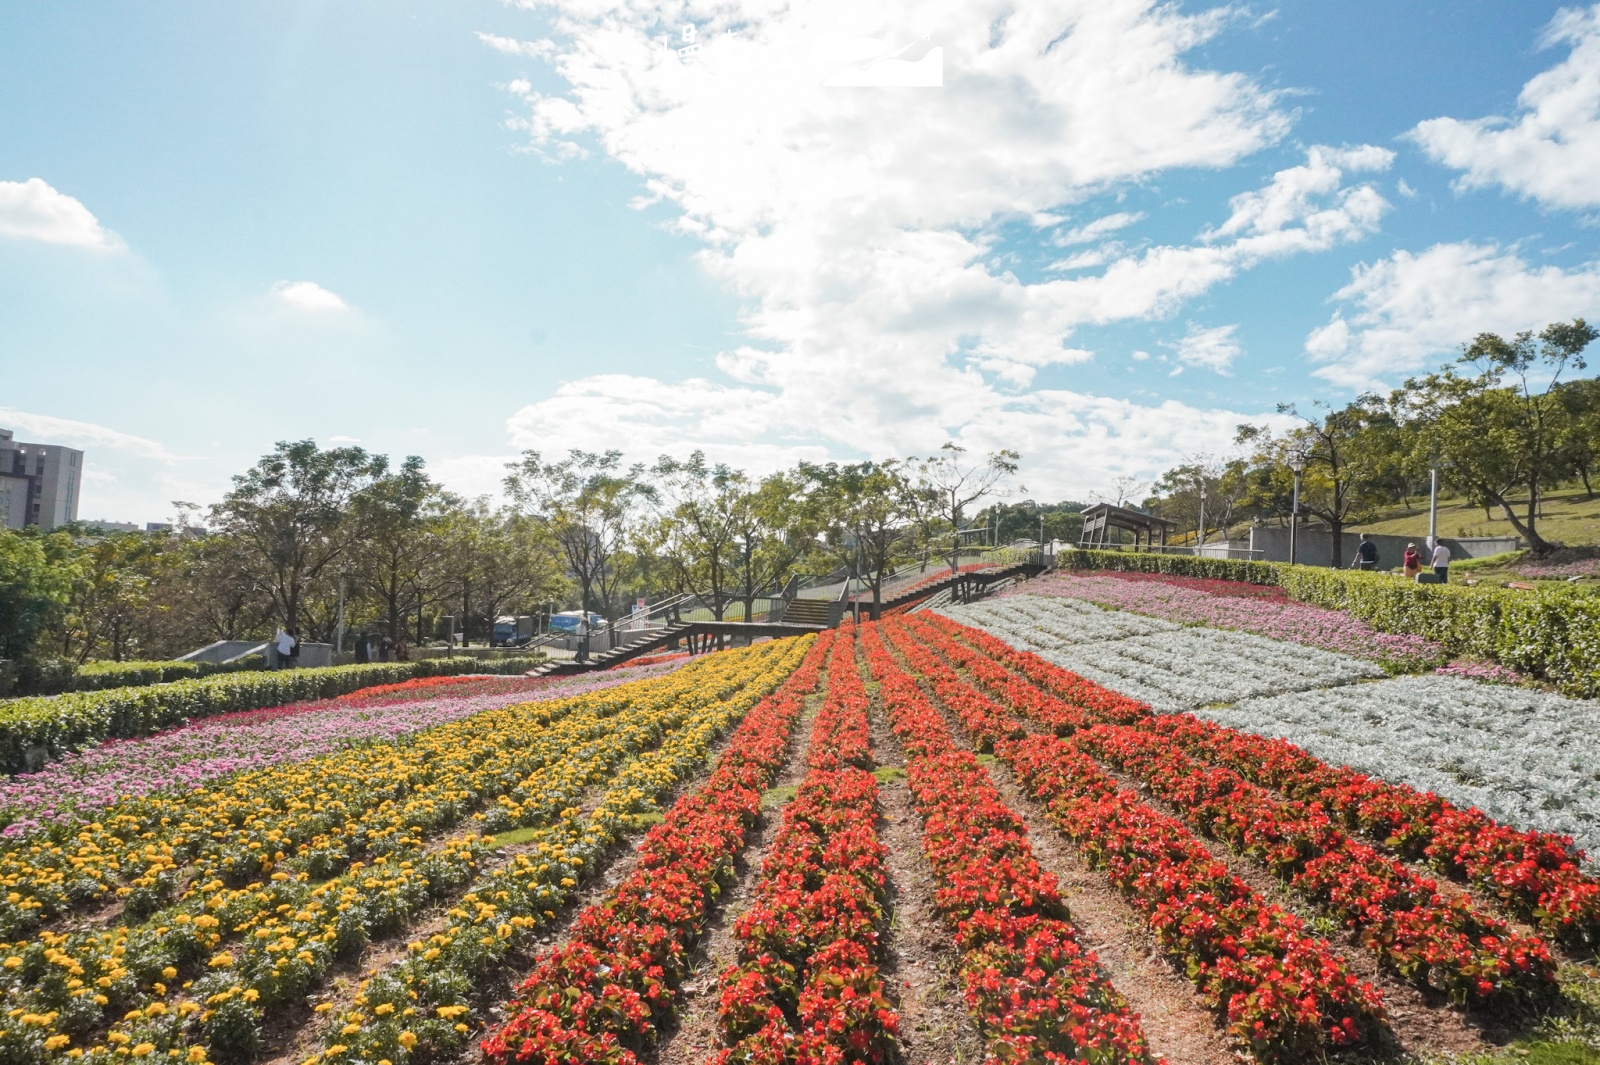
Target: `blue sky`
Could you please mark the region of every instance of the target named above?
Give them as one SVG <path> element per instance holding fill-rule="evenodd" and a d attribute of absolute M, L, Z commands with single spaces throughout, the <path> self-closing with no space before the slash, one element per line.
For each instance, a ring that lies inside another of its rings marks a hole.
<path fill-rule="evenodd" d="M 1508 331 L 1599 311 L 1600 9 L 1537 2 L 1369 3 L 1162 7 L 1140 0 L 886 4 L 635 3 L 619 18 L 608 4 L 391 1 L 260 5 L 15 3 L 0 6 L 0 427 L 89 451 L 83 517 L 163 520 L 175 499 L 209 502 L 276 440 L 306 437 L 425 457 L 444 481 L 466 494 L 494 490 L 502 463 L 522 448 L 616 447 L 641 460 L 696 448 L 760 472 L 795 459 L 921 453 L 952 437 L 975 449 L 1017 447 L 1030 495 L 1087 497 L 1125 473 L 1145 477 L 1196 454 L 1226 454 L 1232 427 L 1285 401 L 1341 400 L 1437 364 L 1480 329 Z M 921 40 L 937 61 L 940 87 L 826 87 L 841 69 L 902 77 L 892 50 Z M 686 26 L 701 50 L 682 59 Z"/>

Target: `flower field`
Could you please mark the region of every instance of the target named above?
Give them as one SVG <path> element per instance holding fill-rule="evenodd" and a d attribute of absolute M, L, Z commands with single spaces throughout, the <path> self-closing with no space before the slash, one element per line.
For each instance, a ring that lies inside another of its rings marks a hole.
<path fill-rule="evenodd" d="M 1586 704 L 1451 676 L 1387 677 L 1374 658 L 1044 597 L 1012 596 L 949 609 L 974 625 L 926 611 L 706 656 L 552 682 L 413 681 L 314 703 L 223 716 L 141 740 L 102 745 L 7 787 L 13 831 L 0 841 L 0 985 L 6 997 L 0 1063 L 140 1058 L 224 1065 L 428 1065 L 488 1059 L 494 1065 L 931 1065 L 923 1032 L 948 1027 L 995 1064 L 1472 1061 L 1520 1031 L 1555 1032 L 1576 1055 L 1595 1037 L 1577 974 L 1600 942 L 1600 887 L 1574 843 L 1591 839 L 1594 777 L 1572 730 L 1600 723 Z M 910 966 L 909 906 L 940 926 L 932 957 Z M 1251 605 L 1272 597 L 1204 591 Z"/>

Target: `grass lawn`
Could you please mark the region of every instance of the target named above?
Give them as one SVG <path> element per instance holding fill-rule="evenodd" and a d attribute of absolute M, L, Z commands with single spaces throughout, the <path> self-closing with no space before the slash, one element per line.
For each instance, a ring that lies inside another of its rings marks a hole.
<path fill-rule="evenodd" d="M 1539 534 L 1547 540 L 1573 546 L 1600 544 L 1600 495 L 1587 500 L 1582 487 L 1557 489 L 1546 497 L 1538 527 Z M 1462 500 L 1441 498 L 1438 520 L 1440 535 L 1457 537 L 1514 536 L 1516 532 L 1500 509 L 1492 510 L 1487 520 L 1483 508 L 1466 505 Z M 1353 527 L 1374 533 L 1424 537 L 1428 528 L 1427 498 L 1415 500 L 1412 509 L 1397 508 L 1371 522 L 1362 523 Z"/>

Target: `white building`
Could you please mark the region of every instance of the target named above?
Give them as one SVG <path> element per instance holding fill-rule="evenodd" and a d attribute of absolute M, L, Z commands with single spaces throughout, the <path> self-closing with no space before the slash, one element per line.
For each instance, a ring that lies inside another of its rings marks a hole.
<path fill-rule="evenodd" d="M 54 445 L 14 441 L 12 430 L 0 429 L 0 514 L 7 528 L 21 528 L 32 525 L 49 530 L 77 519 L 84 452 Z"/>

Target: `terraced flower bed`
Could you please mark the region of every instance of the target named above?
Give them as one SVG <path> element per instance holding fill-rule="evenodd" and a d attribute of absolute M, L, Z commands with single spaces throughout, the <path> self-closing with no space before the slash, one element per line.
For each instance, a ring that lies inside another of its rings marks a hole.
<path fill-rule="evenodd" d="M 728 652 L 556 682 L 410 682 L 315 704 L 257 710 L 90 752 L 67 765 L 178 767 L 162 786 L 118 796 L 111 767 L 74 803 L 55 803 L 40 779 L 11 781 L 16 831 L 0 841 L 1 1062 L 148 1059 L 238 1065 L 269 1060 L 331 1065 L 442 1065 L 485 1057 L 495 1065 L 891 1065 L 922 1065 L 931 1009 L 992 1061 L 1032 1065 L 1421 1060 L 1468 1063 L 1520 1031 L 1554 1034 L 1576 1055 L 1600 1025 L 1571 990 L 1600 939 L 1600 884 L 1557 821 L 1501 820 L 1404 779 L 1429 748 L 1466 757 L 1451 739 L 1508 728 L 1516 751 L 1460 768 L 1513 789 L 1518 755 L 1547 766 L 1572 757 L 1553 697 L 1439 677 L 1387 678 L 1374 661 L 1249 634 L 1183 626 L 1080 602 L 1053 608 L 1018 596 L 956 609 L 990 632 L 927 611 Z M 1300 729 L 1364 720 L 1343 742 L 1395 759 L 1372 775 L 1303 747 L 1223 723 L 1245 713 Z M 917 938 L 936 954 L 907 965 L 906 898 L 944 932 Z M 1586 779 L 1574 763 L 1544 786 L 1584 810 Z M 1416 690 L 1416 728 L 1363 697 Z M 927 992 L 928 973 L 948 974 L 951 994 L 941 1006 Z M 673 1033 L 692 1020 L 705 1035 L 692 1056 Z M 1135 979 L 1164 968 L 1165 999 Z M 1097 656 L 1100 680 L 1062 665 Z M 1293 720 L 1277 706 L 1323 707 Z M 740 857 L 758 836 L 762 861 Z M 1161 712 L 1160 700 L 1205 712 Z"/>

